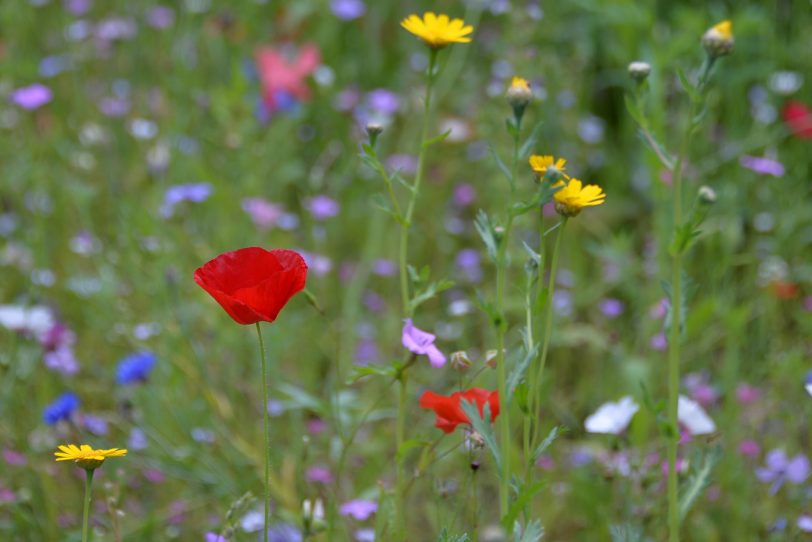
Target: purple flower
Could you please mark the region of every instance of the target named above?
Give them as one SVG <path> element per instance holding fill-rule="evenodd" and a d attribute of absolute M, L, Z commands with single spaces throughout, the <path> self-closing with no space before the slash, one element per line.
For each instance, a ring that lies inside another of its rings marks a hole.
<path fill-rule="evenodd" d="M 155 6 L 147 14 L 147 24 L 152 27 L 158 29 L 164 29 L 173 25 L 175 20 L 175 16 L 174 12 L 171 8 L 164 6 Z"/>
<path fill-rule="evenodd" d="M 175 206 L 185 201 L 198 203 L 204 201 L 212 194 L 212 186 L 208 183 L 192 183 L 173 186 L 166 191 L 164 198 L 164 202 L 160 210 L 161 216 L 168 218 L 172 216 Z"/>
<path fill-rule="evenodd" d="M 43 358 L 45 366 L 49 369 L 64 375 L 73 375 L 79 372 L 79 365 L 74 353 L 72 346 L 61 346 L 53 350 L 46 351 Z"/>
<path fill-rule="evenodd" d="M 480 265 L 481 260 L 479 252 L 474 249 L 462 249 L 457 255 L 455 261 L 456 266 L 465 278 L 471 282 L 478 282 L 482 280 L 483 274 Z"/>
<path fill-rule="evenodd" d="M 294 526 L 290 524 L 283 524 L 285 523 L 273 526 L 268 529 L 268 536 L 269 534 L 268 542 L 302 542 L 303 538 L 302 533 Z"/>
<path fill-rule="evenodd" d="M 756 475 L 759 480 L 766 483 L 771 483 L 770 494 L 775 495 L 786 480 L 796 485 L 804 482 L 810 473 L 810 465 L 806 455 L 799 454 L 790 459 L 786 455 L 783 449 L 774 449 L 767 454 L 765 467 L 756 469 Z"/>
<path fill-rule="evenodd" d="M 397 263 L 392 260 L 386 259 L 378 259 L 373 261 L 372 268 L 372 272 L 377 275 L 382 276 L 388 277 L 393 276 L 397 273 Z"/>
<path fill-rule="evenodd" d="M 740 443 L 739 447 L 739 451 L 743 456 L 753 458 L 757 456 L 760 452 L 760 446 L 756 441 L 752 440 L 745 440 Z"/>
<path fill-rule="evenodd" d="M 744 155 L 740 157 L 740 164 L 744 167 L 762 175 L 771 175 L 775 177 L 782 177 L 786 171 L 784 167 L 779 161 L 764 157 L 757 157 Z"/>
<path fill-rule="evenodd" d="M 152 352 L 145 351 L 132 354 L 122 359 L 118 364 L 116 378 L 117 383 L 123 385 L 142 383 L 147 381 L 148 377 L 154 366 L 157 358 Z"/>
<path fill-rule="evenodd" d="M 79 407 L 80 402 L 78 397 L 74 394 L 70 392 L 66 392 L 60 396 L 52 403 L 45 408 L 43 412 L 43 420 L 49 425 L 55 425 L 61 420 L 69 420 L 74 411 Z"/>
<path fill-rule="evenodd" d="M 328 196 L 323 195 L 319 195 L 310 199 L 307 205 L 310 212 L 314 219 L 319 221 L 334 217 L 339 213 L 340 207 L 339 203 Z"/>
<path fill-rule="evenodd" d="M 11 93 L 11 101 L 22 108 L 29 110 L 34 110 L 50 102 L 53 96 L 52 91 L 47 87 L 39 83 L 35 83 L 28 86 L 19 88 Z"/>
<path fill-rule="evenodd" d="M 300 250 L 301 254 L 309 268 L 315 275 L 320 277 L 329 273 L 333 267 L 333 262 L 329 257 L 316 253 L 312 253 Z"/>
<path fill-rule="evenodd" d="M 10 466 L 24 466 L 27 464 L 27 460 L 26 456 L 22 453 L 12 449 L 3 449 L 3 453 L 2 455 L 5 462 Z"/>
<path fill-rule="evenodd" d="M 216 533 L 212 532 L 207 532 L 206 534 L 205 532 L 205 537 L 204 541 L 207 542 L 227 542 L 229 541 L 225 538 Z"/>
<path fill-rule="evenodd" d="M 356 356 L 355 363 L 360 366 L 365 366 L 374 363 L 378 363 L 380 360 L 380 355 L 376 342 L 370 339 L 362 339 L 358 344 L 356 348 Z"/>
<path fill-rule="evenodd" d="M 736 389 L 736 396 L 738 401 L 743 405 L 755 402 L 759 400 L 761 396 L 761 392 L 758 388 L 745 383 L 740 383 Z"/>
<path fill-rule="evenodd" d="M 603 314 L 609 318 L 615 318 L 621 315 L 625 309 L 623 302 L 617 299 L 611 298 L 607 298 L 602 300 L 600 304 L 600 309 Z"/>
<path fill-rule="evenodd" d="M 410 174 L 415 173 L 417 166 L 417 158 L 414 156 L 406 154 L 393 154 L 386 160 L 386 164 L 389 169 L 395 171 Z"/>
<path fill-rule="evenodd" d="M 456 206 L 461 207 L 466 207 L 472 204 L 476 198 L 476 190 L 471 184 L 463 183 L 455 186 L 453 193 L 453 201 Z"/>
<path fill-rule="evenodd" d="M 340 514 L 346 516 L 350 516 L 359 521 L 364 521 L 373 515 L 377 510 L 378 506 L 375 501 L 356 499 L 346 502 L 340 506 Z"/>
<path fill-rule="evenodd" d="M 366 11 L 366 6 L 362 0 L 331 0 L 330 5 L 331 10 L 335 16 L 342 20 L 347 21 L 356 19 L 364 15 Z"/>
<path fill-rule="evenodd" d="M 315 465 L 307 470 L 305 474 L 306 481 L 326 484 L 330 484 L 334 480 L 331 471 L 326 466 L 320 465 Z"/>
<path fill-rule="evenodd" d="M 135 451 L 140 450 L 146 449 L 148 445 L 148 440 L 143 430 L 135 426 L 130 432 L 128 440 L 128 448 Z"/>
<path fill-rule="evenodd" d="M 803 532 L 812 532 L 812 516 L 805 515 L 799 517 L 797 521 L 797 527 Z"/>
<path fill-rule="evenodd" d="M 385 115 L 391 115 L 397 112 L 400 106 L 400 101 L 398 95 L 394 92 L 381 88 L 372 91 L 367 94 L 367 103 L 371 109 Z"/>
<path fill-rule="evenodd" d="M 427 355 L 432 366 L 436 368 L 442 367 L 446 362 L 446 358 L 434 344 L 436 337 L 435 335 L 419 329 L 414 326 L 411 319 L 405 319 L 402 335 L 402 345 L 414 354 L 423 355 Z"/>
<path fill-rule="evenodd" d="M 650 340 L 650 347 L 655 350 L 662 351 L 667 348 L 667 339 L 664 333 L 661 332 L 653 336 Z"/>
<path fill-rule="evenodd" d="M 80 16 L 85 14 L 89 11 L 92 6 L 92 0 L 65 0 L 64 3 L 65 9 L 73 15 Z"/>
<path fill-rule="evenodd" d="M 804 385 L 806 390 L 808 394 L 812 396 L 812 371 L 809 371 L 806 376 Z"/>
<path fill-rule="evenodd" d="M 112 117 L 121 117 L 127 114 L 130 109 L 130 103 L 128 99 L 124 97 L 104 97 L 99 102 L 98 108 L 105 116 Z"/>
<path fill-rule="evenodd" d="M 282 206 L 272 203 L 262 198 L 246 198 L 242 200 L 242 209 L 250 216 L 256 227 L 262 230 L 267 230 L 276 225 L 285 212 Z"/>
<path fill-rule="evenodd" d="M 82 424 L 86 430 L 95 435 L 106 435 L 108 432 L 108 424 L 106 420 L 100 417 L 95 416 L 88 414 L 86 414 L 81 417 Z"/>

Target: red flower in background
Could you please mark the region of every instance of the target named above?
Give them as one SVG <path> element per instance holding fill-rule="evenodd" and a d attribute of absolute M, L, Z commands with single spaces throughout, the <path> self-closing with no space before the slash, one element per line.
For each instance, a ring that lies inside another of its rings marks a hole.
<path fill-rule="evenodd" d="M 298 55 L 289 60 L 280 52 L 271 47 L 260 47 L 255 53 L 258 73 L 262 87 L 262 99 L 269 113 L 273 113 L 284 107 L 292 99 L 303 101 L 310 98 L 311 92 L 304 79 L 314 71 L 320 62 L 320 53 L 318 47 L 313 44 L 305 44 L 300 50 Z"/>
<path fill-rule="evenodd" d="M 247 325 L 262 321 L 273 322 L 280 311 L 294 295 L 304 288 L 306 280 L 307 266 L 302 256 L 291 250 L 278 249 L 269 251 L 258 247 L 250 247 L 224 253 L 197 269 L 194 274 L 194 281 L 211 295 L 237 323 Z"/>
<path fill-rule="evenodd" d="M 500 411 L 499 396 L 498 391 L 490 391 L 479 388 L 473 388 L 465 391 L 453 393 L 449 396 L 439 395 L 427 390 L 421 397 L 419 404 L 420 408 L 433 409 L 436 415 L 435 426 L 447 433 L 452 433 L 459 424 L 470 424 L 470 420 L 462 409 L 461 401 L 465 400 L 476 404 L 482 417 L 485 404 L 490 404 L 491 422 L 495 420 Z"/>
<path fill-rule="evenodd" d="M 791 133 L 800 138 L 807 139 L 812 139 L 812 112 L 804 103 L 797 101 L 790 101 L 783 107 L 783 118 Z"/>

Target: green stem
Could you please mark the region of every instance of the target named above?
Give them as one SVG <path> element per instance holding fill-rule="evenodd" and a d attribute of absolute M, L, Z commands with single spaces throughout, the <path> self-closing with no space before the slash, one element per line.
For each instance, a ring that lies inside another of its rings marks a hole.
<path fill-rule="evenodd" d="M 406 212 L 401 223 L 399 246 L 399 269 L 401 296 L 404 314 L 406 318 L 411 318 L 413 314 L 410 298 L 408 268 L 408 251 L 409 233 L 418 195 L 424 174 L 431 104 L 431 98 L 437 54 L 437 49 L 431 49 L 429 61 L 422 128 L 417 168 Z M 399 393 L 396 434 L 396 469 L 395 502 L 397 513 L 397 540 L 406 540 L 405 523 L 404 495 L 405 489 L 405 471 L 404 467 L 405 455 L 399 453 L 405 440 L 405 420 L 407 391 L 407 379 L 406 368 L 412 364 L 408 364 L 399 372 Z"/>
<path fill-rule="evenodd" d="M 550 272 L 547 292 L 546 309 L 544 321 L 544 333 L 538 370 L 534 375 L 534 380 L 531 384 L 531 403 L 533 407 L 531 414 L 535 416 L 540 405 L 539 388 L 545 367 L 551 339 L 554 303 L 552 299 L 554 291 L 557 272 L 559 252 L 564 231 L 568 218 L 564 217 L 558 230 L 551 258 Z M 537 445 L 537 441 L 541 435 L 539 423 L 534 423 L 531 453 Z M 528 469 L 532 462 L 532 456 L 528 462 Z"/>
<path fill-rule="evenodd" d="M 86 469 L 86 475 L 83 512 L 83 519 L 82 542 L 89 542 L 92 536 L 92 532 L 89 528 L 89 516 L 92 488 L 92 482 L 94 473 L 94 469 Z"/>
<path fill-rule="evenodd" d="M 263 397 L 263 403 L 262 407 L 263 415 L 264 437 L 264 476 L 263 480 L 264 492 L 264 517 L 263 542 L 268 542 L 269 512 L 270 514 L 269 489 L 270 467 L 270 442 L 267 381 L 266 359 L 264 343 L 259 322 L 257 322 L 256 327 L 261 357 L 261 373 Z"/>

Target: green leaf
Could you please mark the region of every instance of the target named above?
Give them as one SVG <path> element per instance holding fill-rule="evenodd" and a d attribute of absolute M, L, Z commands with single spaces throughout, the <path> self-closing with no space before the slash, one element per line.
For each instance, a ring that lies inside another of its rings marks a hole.
<path fill-rule="evenodd" d="M 561 433 L 562 434 L 566 429 L 560 426 L 556 426 L 551 430 L 545 438 L 539 445 L 534 452 L 533 457 L 534 464 Z"/>
<path fill-rule="evenodd" d="M 437 294 L 454 286 L 456 282 L 446 279 L 442 279 L 442 280 L 429 284 L 425 289 L 416 294 L 409 304 L 412 312 L 420 305 L 436 296 Z"/>
<path fill-rule="evenodd" d="M 390 216 L 394 219 L 400 224 L 405 225 L 405 220 L 390 207 L 388 202 L 384 196 L 380 193 L 376 193 L 371 196 L 371 202 L 372 206 L 384 212 Z"/>
<path fill-rule="evenodd" d="M 544 531 L 540 521 L 538 520 L 532 520 L 524 529 L 518 521 L 514 522 L 513 535 L 513 542 L 538 542 L 543 537 Z"/>
<path fill-rule="evenodd" d="M 624 97 L 626 108 L 632 118 L 636 121 L 638 125 L 642 126 L 646 126 L 646 121 L 644 116 L 636 100 L 635 100 L 627 93 Z"/>
<path fill-rule="evenodd" d="M 523 160 L 529 157 L 533 147 L 535 146 L 540 136 L 543 123 L 544 122 L 540 122 L 535 125 L 530 134 L 520 148 L 519 153 L 519 157 Z"/>
<path fill-rule="evenodd" d="M 423 147 L 426 148 L 443 141 L 451 134 L 452 130 L 449 129 L 439 135 L 434 137 L 423 142 Z"/>
<path fill-rule="evenodd" d="M 469 542 L 470 539 L 467 533 L 465 533 L 458 535 L 453 535 L 449 533 L 445 526 L 440 533 L 438 540 L 438 542 Z"/>
<path fill-rule="evenodd" d="M 488 216 L 484 211 L 480 209 L 475 220 L 475 227 L 486 246 L 489 257 L 495 262 L 497 258 L 498 246 L 494 227 Z"/>
<path fill-rule="evenodd" d="M 490 451 L 493 457 L 497 467 L 497 472 L 501 472 L 501 460 L 500 449 L 498 448 L 491 419 L 491 414 L 489 402 L 484 405 L 482 418 L 480 417 L 479 410 L 476 403 L 462 400 L 461 407 L 471 423 L 474 430 L 481 435 L 487 447 Z"/>
<path fill-rule="evenodd" d="M 321 399 L 305 391 L 304 389 L 289 383 L 279 382 L 276 386 L 277 391 L 289 397 L 287 401 L 282 401 L 286 408 L 297 408 L 306 409 L 321 413 L 324 412 L 324 404 Z"/>
<path fill-rule="evenodd" d="M 691 101 L 697 101 L 700 99 L 700 95 L 697 89 L 693 83 L 691 83 L 684 71 L 678 66 L 677 71 L 678 77 L 683 88 L 690 97 Z"/>
<path fill-rule="evenodd" d="M 525 356 L 516 364 L 515 364 L 508 377 L 506 384 L 506 391 L 508 396 L 506 399 L 506 404 L 510 405 L 516 388 L 523 379 L 531 360 L 536 357 L 538 350 L 538 344 L 531 350 L 526 352 Z"/>
<path fill-rule="evenodd" d="M 630 524 L 625 524 L 621 525 L 612 525 L 610 528 L 610 534 L 612 542 L 644 542 L 645 540 L 643 536 L 642 531 L 639 527 L 634 526 Z"/>
<path fill-rule="evenodd" d="M 514 182 L 513 176 L 511 171 L 508 167 L 503 161 L 493 146 L 489 146 L 489 149 L 496 163 L 498 168 L 512 186 Z"/>
<path fill-rule="evenodd" d="M 525 242 L 523 240 L 523 246 L 525 250 L 528 254 L 531 259 L 537 266 L 541 266 L 541 255 L 537 252 Z"/>
<path fill-rule="evenodd" d="M 397 461 L 400 462 L 406 455 L 409 451 L 413 449 L 428 446 L 432 442 L 423 440 L 415 439 L 411 439 L 402 443 L 398 449 L 396 456 Z"/>
<path fill-rule="evenodd" d="M 543 481 L 528 481 L 522 485 L 517 492 L 517 497 L 511 504 L 507 514 L 502 520 L 502 524 L 507 526 L 514 525 L 518 516 L 530 502 L 533 497 L 546 485 Z"/>
<path fill-rule="evenodd" d="M 350 377 L 349 383 L 351 384 L 356 382 L 362 378 L 369 376 L 383 376 L 391 378 L 396 378 L 399 369 L 395 366 L 384 364 L 372 364 L 365 366 L 355 366 L 352 374 Z"/>
<path fill-rule="evenodd" d="M 699 497 L 710 484 L 712 471 L 721 458 L 722 453 L 720 447 L 716 447 L 703 454 L 698 454 L 691 460 L 692 469 L 688 479 L 685 482 L 680 490 L 680 499 L 679 506 L 680 522 L 684 519 L 687 513 Z"/>
<path fill-rule="evenodd" d="M 508 132 L 514 139 L 518 137 L 518 129 L 516 124 L 513 118 L 507 117 L 505 121 Z"/>

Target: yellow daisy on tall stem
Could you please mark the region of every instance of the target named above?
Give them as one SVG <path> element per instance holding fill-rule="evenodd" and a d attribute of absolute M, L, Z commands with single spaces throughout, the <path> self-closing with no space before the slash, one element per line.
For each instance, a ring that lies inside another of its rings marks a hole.
<path fill-rule="evenodd" d="M 112 449 L 93 449 L 90 445 L 84 444 L 79 446 L 72 444 L 58 446 L 59 451 L 55 452 L 56 461 L 72 461 L 85 470 L 86 476 L 83 515 L 83 519 L 82 542 L 89 542 L 91 533 L 88 527 L 93 475 L 95 470 L 102 465 L 107 458 L 124 456 L 128 453 L 126 449 L 110 448 Z"/>
<path fill-rule="evenodd" d="M 600 205 L 604 203 L 606 196 L 601 187 L 597 185 L 588 185 L 584 186 L 581 180 L 573 178 L 559 190 L 554 194 L 555 206 L 557 212 L 566 217 L 573 217 L 578 215 L 584 207 Z"/>
<path fill-rule="evenodd" d="M 433 49 L 441 49 L 452 43 L 468 43 L 472 40 L 469 35 L 474 31 L 473 26 L 467 25 L 461 18 L 450 19 L 448 15 L 443 14 L 437 15 L 432 12 L 426 12 L 422 18 L 414 13 L 401 22 L 402 27 L 422 40 Z"/>
<path fill-rule="evenodd" d="M 562 177 L 569 178 L 566 173 L 565 169 L 567 160 L 560 157 L 557 159 L 551 155 L 531 155 L 528 161 L 534 173 L 540 178 L 547 178 L 552 181 L 556 181 Z"/>

